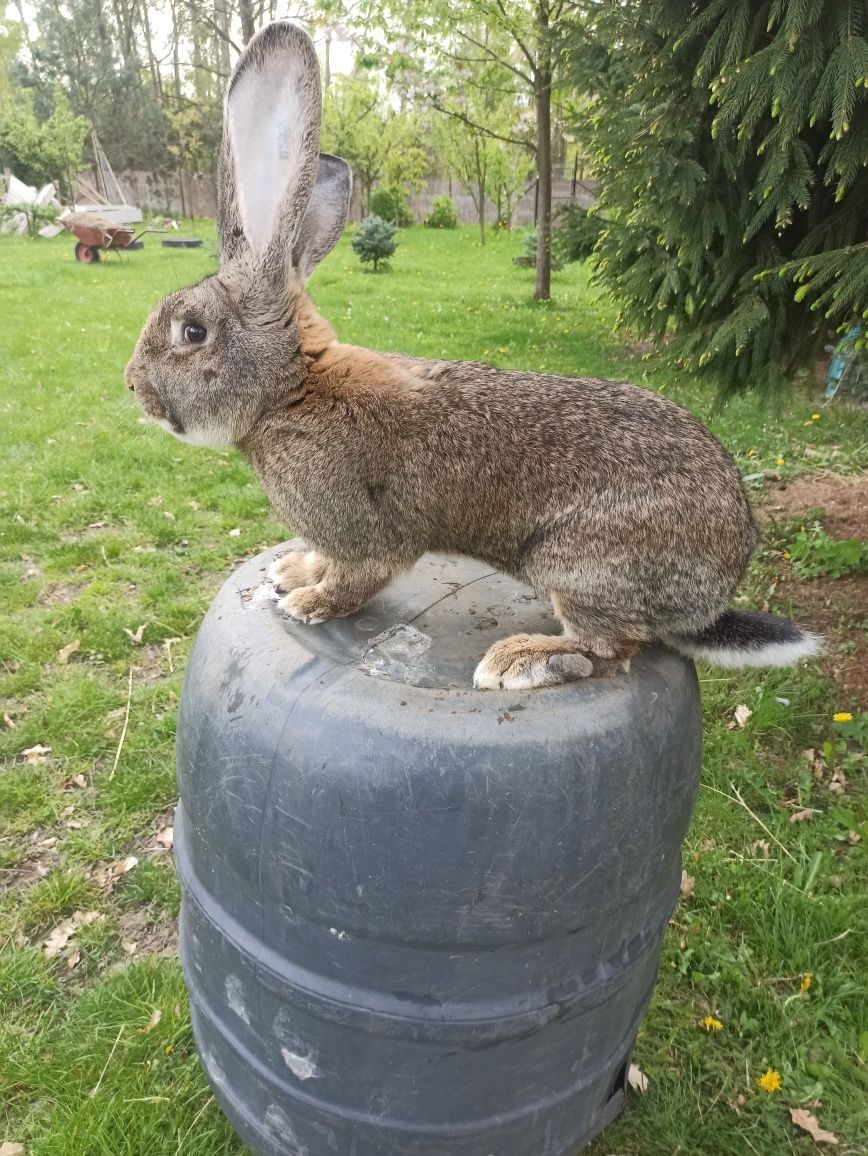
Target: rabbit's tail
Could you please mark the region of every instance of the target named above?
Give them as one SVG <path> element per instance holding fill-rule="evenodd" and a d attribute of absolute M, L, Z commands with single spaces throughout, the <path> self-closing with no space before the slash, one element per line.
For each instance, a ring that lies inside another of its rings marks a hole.
<path fill-rule="evenodd" d="M 664 635 L 661 640 L 674 649 L 692 658 L 720 667 L 783 666 L 794 664 L 801 659 L 821 653 L 822 643 L 819 637 L 804 630 L 788 619 L 764 612 L 728 609 L 709 625 L 696 633 Z"/>

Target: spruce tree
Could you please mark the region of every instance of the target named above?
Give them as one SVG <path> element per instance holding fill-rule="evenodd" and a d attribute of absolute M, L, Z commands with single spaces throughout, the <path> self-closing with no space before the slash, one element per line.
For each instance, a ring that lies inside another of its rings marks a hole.
<path fill-rule="evenodd" d="M 373 265 L 373 273 L 377 272 L 381 263 L 386 267 L 388 258 L 394 254 L 397 244 L 396 237 L 398 229 L 395 225 L 374 215 L 369 215 L 355 228 L 350 246 L 364 264 L 369 263 Z"/>
<path fill-rule="evenodd" d="M 836 330 L 868 315 L 868 0 L 627 0 L 621 5 L 599 5 L 597 20 L 577 38 L 574 66 L 579 80 L 593 74 L 594 100 L 585 126 L 603 183 L 600 213 L 605 222 L 596 246 L 597 273 L 617 300 L 623 325 L 666 342 L 669 354 L 680 364 L 712 377 L 727 390 L 778 386 L 815 357 Z"/>

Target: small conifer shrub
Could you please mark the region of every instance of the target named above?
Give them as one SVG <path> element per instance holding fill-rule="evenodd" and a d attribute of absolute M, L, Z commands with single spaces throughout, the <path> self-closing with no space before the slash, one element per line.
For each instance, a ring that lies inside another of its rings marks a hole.
<path fill-rule="evenodd" d="M 397 244 L 396 237 L 398 230 L 394 224 L 372 215 L 367 217 L 359 224 L 354 233 L 351 244 L 353 250 L 359 257 L 363 264 L 373 264 L 373 272 L 377 273 L 381 264 L 386 265 L 389 258 L 394 254 Z"/>

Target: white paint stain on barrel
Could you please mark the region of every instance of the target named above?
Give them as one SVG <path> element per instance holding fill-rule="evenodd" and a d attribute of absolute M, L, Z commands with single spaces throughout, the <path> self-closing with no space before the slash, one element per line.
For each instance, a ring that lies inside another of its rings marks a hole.
<path fill-rule="evenodd" d="M 316 1067 L 314 1054 L 304 1056 L 292 1052 L 285 1047 L 281 1047 L 281 1054 L 285 1062 L 294 1075 L 301 1080 L 306 1080 L 320 1075 Z"/>
<path fill-rule="evenodd" d="M 250 1024 L 250 1015 L 246 1006 L 244 988 L 241 980 L 237 976 L 227 975 L 225 982 L 225 989 L 228 1005 L 245 1024 Z"/>

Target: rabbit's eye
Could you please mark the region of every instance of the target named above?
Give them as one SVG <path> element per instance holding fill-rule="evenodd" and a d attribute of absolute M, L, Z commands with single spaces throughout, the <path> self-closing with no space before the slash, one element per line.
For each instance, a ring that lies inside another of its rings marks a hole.
<path fill-rule="evenodd" d="M 188 323 L 183 326 L 182 332 L 184 341 L 193 344 L 200 344 L 204 342 L 207 336 L 207 331 L 205 327 L 194 323 Z"/>

